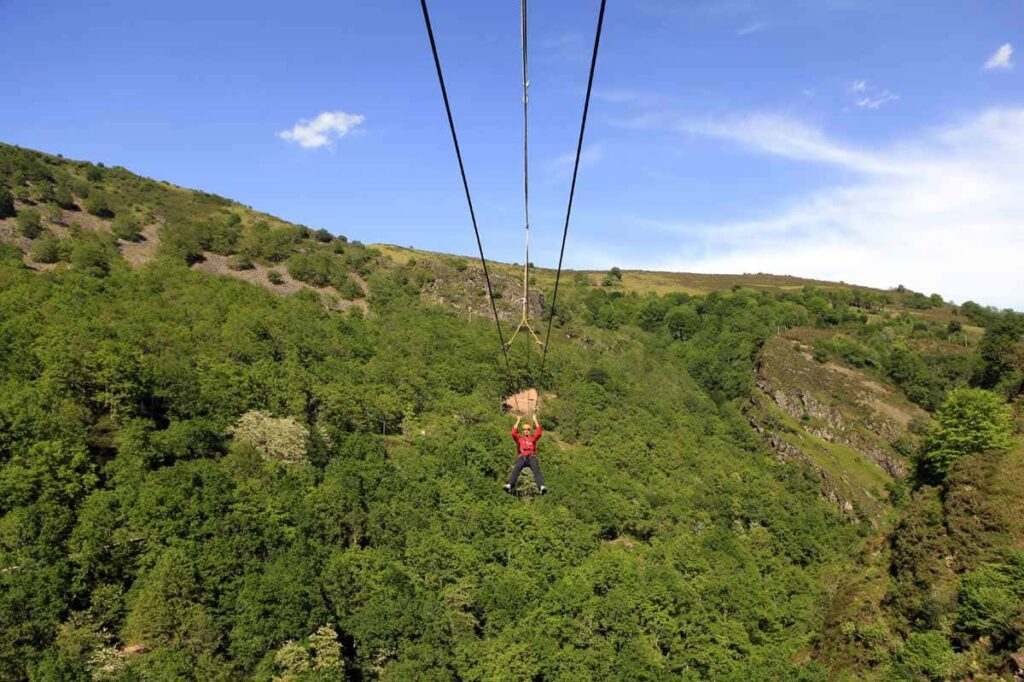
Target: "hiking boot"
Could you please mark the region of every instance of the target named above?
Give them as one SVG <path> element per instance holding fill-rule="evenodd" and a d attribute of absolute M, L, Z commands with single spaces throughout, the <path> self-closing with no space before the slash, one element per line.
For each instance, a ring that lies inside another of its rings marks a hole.
<path fill-rule="evenodd" d="M 510 484 L 506 484 L 503 486 L 503 490 L 507 493 L 512 494 L 513 490 L 511 485 Z"/>
<path fill-rule="evenodd" d="M 540 494 L 544 495 L 545 494 L 546 494 L 548 490 L 546 486 L 541 486 L 540 489 Z"/>

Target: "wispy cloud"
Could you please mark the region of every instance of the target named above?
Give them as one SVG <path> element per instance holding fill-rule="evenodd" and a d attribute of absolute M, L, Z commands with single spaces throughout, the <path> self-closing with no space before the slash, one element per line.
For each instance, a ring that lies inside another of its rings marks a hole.
<path fill-rule="evenodd" d="M 571 174 L 575 159 L 575 150 L 565 153 L 551 160 L 547 167 L 549 174 L 556 177 L 563 177 Z M 595 165 L 600 162 L 604 155 L 604 150 L 601 144 L 584 144 L 580 159 L 580 164 L 581 168 Z"/>
<path fill-rule="evenodd" d="M 855 105 L 859 108 L 863 108 L 875 110 L 888 103 L 899 99 L 899 96 L 887 90 L 878 88 L 871 85 L 865 80 L 854 80 L 849 86 L 847 90 L 848 94 L 852 97 Z"/>
<path fill-rule="evenodd" d="M 988 110 L 946 127 L 924 131 L 885 149 L 846 144 L 805 123 L 776 115 L 756 115 L 705 123 L 676 122 L 675 129 L 736 143 L 753 151 L 802 162 L 839 168 L 853 174 L 850 182 L 797 197 L 748 221 L 707 223 L 661 221 L 646 227 L 676 233 L 680 241 L 674 254 L 627 265 L 667 270 L 710 272 L 774 272 L 886 287 L 901 283 L 919 290 L 1024 309 L 1024 192 L 1024 108 Z"/>
<path fill-rule="evenodd" d="M 294 142 L 307 149 L 313 149 L 330 145 L 333 141 L 348 135 L 365 121 L 365 116 L 361 114 L 350 114 L 340 110 L 331 112 L 323 112 L 310 120 L 301 120 L 290 129 L 278 132 L 277 136 L 285 140 Z"/>
<path fill-rule="evenodd" d="M 586 40 L 581 34 L 574 32 L 566 32 L 561 34 L 543 37 L 540 41 L 541 57 L 549 59 L 572 62 L 586 62 L 589 55 L 589 48 Z"/>
<path fill-rule="evenodd" d="M 736 34 L 739 36 L 747 36 L 764 31 L 767 27 L 767 23 L 759 20 L 757 21 L 753 21 L 745 24 L 736 30 Z"/>
<path fill-rule="evenodd" d="M 988 70 L 999 69 L 1011 69 L 1014 65 L 1012 60 L 1013 48 L 1010 43 L 1005 43 L 994 52 L 984 64 L 984 69 Z"/>

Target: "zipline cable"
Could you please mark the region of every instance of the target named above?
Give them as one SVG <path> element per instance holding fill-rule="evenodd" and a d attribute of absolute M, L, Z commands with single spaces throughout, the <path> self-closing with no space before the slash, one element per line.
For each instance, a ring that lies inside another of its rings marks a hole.
<path fill-rule="evenodd" d="M 528 322 L 529 290 L 530 244 L 529 197 L 528 170 L 528 64 L 527 31 L 528 27 L 527 14 L 527 0 L 521 0 L 522 69 L 523 111 L 523 183 L 524 205 L 525 243 L 524 274 L 523 281 L 523 320 Z M 529 373 L 531 346 L 530 339 L 527 337 L 527 373 Z"/>
<path fill-rule="evenodd" d="M 421 7 L 430 44 L 456 155 L 469 211 L 487 287 L 487 291 L 491 306 L 505 366 L 507 379 L 511 387 L 512 381 L 512 373 L 507 351 L 493 294 L 491 282 L 476 218 L 457 134 L 434 35 L 427 6 L 426 0 L 420 0 Z"/>
<path fill-rule="evenodd" d="M 601 0 L 597 24 L 585 98 L 573 172 L 565 219 L 555 284 L 543 349 L 541 368 L 541 376 L 543 376 L 549 345 L 551 330 L 556 310 L 557 296 L 562 268 L 565 248 L 570 222 L 573 203 L 585 132 L 594 77 L 599 51 L 600 42 L 606 5 L 606 0 Z"/>

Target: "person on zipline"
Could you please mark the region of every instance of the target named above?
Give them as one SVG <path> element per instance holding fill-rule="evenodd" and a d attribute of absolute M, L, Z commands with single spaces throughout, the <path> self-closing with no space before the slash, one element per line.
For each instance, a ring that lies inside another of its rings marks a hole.
<path fill-rule="evenodd" d="M 510 475 L 509 482 L 502 487 L 507 493 L 512 493 L 523 468 L 529 465 L 541 494 L 545 494 L 547 490 L 543 483 L 543 479 L 536 455 L 537 449 L 537 441 L 541 438 L 543 431 L 534 412 L 532 418 L 533 424 L 536 428 L 532 434 L 530 424 L 525 424 L 520 432 L 519 428 L 522 417 L 518 416 L 511 433 L 512 437 L 516 442 L 518 447 L 518 457 Z"/>

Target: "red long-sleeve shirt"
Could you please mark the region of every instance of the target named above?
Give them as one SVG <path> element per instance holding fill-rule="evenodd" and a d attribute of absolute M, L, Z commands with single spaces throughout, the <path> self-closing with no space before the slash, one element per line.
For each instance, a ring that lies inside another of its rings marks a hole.
<path fill-rule="evenodd" d="M 535 456 L 537 449 L 536 442 L 542 437 L 543 430 L 539 424 L 532 436 L 521 435 L 516 426 L 512 427 L 512 436 L 518 445 L 519 457 Z"/>

